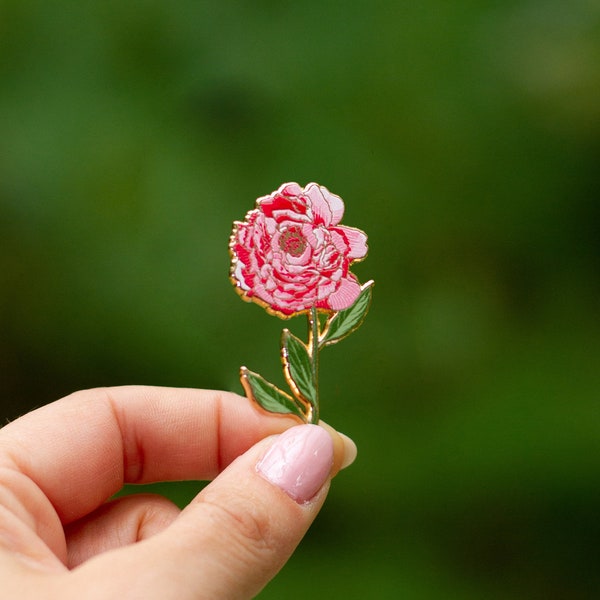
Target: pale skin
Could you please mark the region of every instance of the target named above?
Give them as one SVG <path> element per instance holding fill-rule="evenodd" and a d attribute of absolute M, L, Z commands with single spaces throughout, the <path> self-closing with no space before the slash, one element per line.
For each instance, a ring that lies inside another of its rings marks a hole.
<path fill-rule="evenodd" d="M 331 477 L 355 458 L 354 443 L 325 425 L 333 441 L 333 466 L 329 477 L 308 502 L 297 502 L 257 472 L 256 465 L 279 434 L 298 423 L 295 419 L 262 413 L 243 397 L 218 391 L 132 386 L 81 391 L 30 413 L 0 429 L 0 589 L 4 598 L 63 600 L 122 598 L 165 599 L 245 599 L 254 597 L 287 561 L 324 503 Z M 124 484 L 187 479 L 213 481 L 182 511 L 164 497 L 139 495 L 108 501 Z"/>

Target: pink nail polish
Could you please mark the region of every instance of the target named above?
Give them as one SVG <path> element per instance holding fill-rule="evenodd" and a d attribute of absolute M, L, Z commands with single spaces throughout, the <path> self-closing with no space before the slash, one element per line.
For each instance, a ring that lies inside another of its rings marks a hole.
<path fill-rule="evenodd" d="M 293 427 L 281 434 L 257 465 L 257 470 L 262 476 L 281 489 L 297 502 L 302 503 L 310 500 L 327 480 L 333 463 L 333 443 L 329 434 L 322 427 L 315 425 L 301 425 Z"/>

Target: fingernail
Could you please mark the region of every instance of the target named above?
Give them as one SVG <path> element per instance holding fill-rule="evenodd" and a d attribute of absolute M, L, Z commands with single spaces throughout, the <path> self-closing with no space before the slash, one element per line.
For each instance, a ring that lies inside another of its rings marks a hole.
<path fill-rule="evenodd" d="M 327 431 L 333 440 L 334 446 L 334 460 L 331 475 L 334 476 L 341 470 L 352 464 L 356 458 L 357 454 L 357 448 L 352 439 L 336 430 L 324 421 L 319 421 L 319 425 Z"/>
<path fill-rule="evenodd" d="M 346 435 L 342 433 L 338 432 L 338 434 L 342 439 L 344 443 L 344 455 L 342 463 L 339 469 L 344 469 L 352 464 L 355 460 L 357 456 L 357 447 L 353 440 Z"/>
<path fill-rule="evenodd" d="M 323 428 L 316 425 L 301 425 L 290 428 L 280 435 L 257 465 L 257 471 L 266 479 L 281 489 L 293 499 L 300 503 L 310 500 L 322 486 L 328 478 L 333 462 L 333 443 L 331 437 Z"/>

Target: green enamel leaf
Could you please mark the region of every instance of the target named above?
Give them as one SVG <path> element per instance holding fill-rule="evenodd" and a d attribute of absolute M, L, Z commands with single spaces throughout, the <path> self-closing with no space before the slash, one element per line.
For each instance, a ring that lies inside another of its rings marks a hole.
<path fill-rule="evenodd" d="M 281 352 L 285 375 L 288 383 L 296 396 L 303 398 L 309 402 L 314 406 L 316 399 L 315 381 L 312 366 L 312 362 L 307 348 L 297 337 L 290 333 L 289 329 L 284 329 L 282 334 L 281 343 Z"/>
<path fill-rule="evenodd" d="M 301 419 L 306 422 L 306 417 L 300 405 L 295 399 L 264 379 L 261 375 L 248 370 L 245 366 L 240 369 L 240 376 L 241 382 L 248 397 L 264 409 L 272 413 L 287 414 L 292 414 L 297 416 Z"/>
<path fill-rule="evenodd" d="M 373 281 L 370 281 L 362 286 L 362 291 L 353 305 L 347 309 L 337 312 L 327 323 L 327 328 L 324 336 L 321 341 L 321 345 L 330 345 L 336 343 L 347 336 L 360 327 L 365 318 L 371 304 L 372 296 Z"/>

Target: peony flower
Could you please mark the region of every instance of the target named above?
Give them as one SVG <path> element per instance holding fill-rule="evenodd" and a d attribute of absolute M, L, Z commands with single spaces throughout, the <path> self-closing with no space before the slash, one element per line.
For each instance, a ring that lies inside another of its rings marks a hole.
<path fill-rule="evenodd" d="M 286 183 L 270 195 L 258 198 L 255 209 L 248 212 L 243 222 L 235 222 L 230 241 L 230 251 L 232 256 L 231 279 L 244 300 L 257 302 L 270 312 L 285 318 L 308 311 L 313 307 L 326 312 L 340 311 L 352 306 L 361 292 L 361 287 L 349 268 L 353 262 L 363 259 L 367 253 L 367 236 L 361 230 L 339 224 L 344 214 L 344 204 L 341 198 L 316 183 L 309 183 L 304 189 L 296 183 Z"/>

